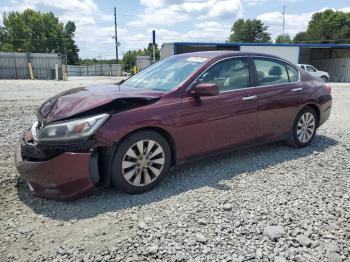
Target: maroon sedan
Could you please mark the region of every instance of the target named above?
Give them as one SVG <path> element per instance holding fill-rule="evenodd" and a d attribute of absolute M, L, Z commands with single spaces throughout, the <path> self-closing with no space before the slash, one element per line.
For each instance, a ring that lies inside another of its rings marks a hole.
<path fill-rule="evenodd" d="M 282 140 L 295 147 L 305 147 L 312 141 L 317 128 L 327 120 L 330 114 L 332 105 L 331 88 L 323 82 L 313 78 L 306 72 L 285 60 L 271 55 L 262 54 L 224 51 L 190 53 L 179 55 L 163 60 L 149 67 L 122 83 L 91 87 L 73 89 L 55 96 L 44 103 L 37 111 L 38 120 L 22 137 L 16 148 L 16 166 L 19 172 L 26 180 L 30 189 L 35 195 L 56 199 L 70 199 L 87 192 L 98 186 L 112 185 L 128 193 L 140 193 L 155 187 L 166 175 L 170 167 L 201 156 L 252 145 Z"/>

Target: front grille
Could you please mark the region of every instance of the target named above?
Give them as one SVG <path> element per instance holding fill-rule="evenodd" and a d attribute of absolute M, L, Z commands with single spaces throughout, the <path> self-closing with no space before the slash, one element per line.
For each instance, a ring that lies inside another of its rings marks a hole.
<path fill-rule="evenodd" d="M 26 142 L 23 140 L 21 144 L 21 148 L 22 158 L 28 160 L 32 160 L 36 161 L 43 160 L 47 160 L 66 152 L 88 152 L 92 148 L 94 144 L 94 140 L 79 141 L 67 143 L 57 144 L 40 144 L 30 141 L 31 142 Z"/>
<path fill-rule="evenodd" d="M 21 145 L 21 151 L 23 160 L 24 159 L 32 160 L 33 159 L 42 160 L 47 158 L 46 156 L 46 152 L 43 150 L 37 147 L 33 144 L 27 144 L 23 142 Z"/>

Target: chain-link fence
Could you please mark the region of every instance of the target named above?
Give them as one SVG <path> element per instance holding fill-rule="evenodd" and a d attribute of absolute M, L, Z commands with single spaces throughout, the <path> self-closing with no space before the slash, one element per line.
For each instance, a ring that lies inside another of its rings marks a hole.
<path fill-rule="evenodd" d="M 98 64 L 94 65 L 84 65 L 78 66 L 68 65 L 68 76 L 118 76 L 122 76 L 123 69 L 123 65 L 121 64 Z"/>
<path fill-rule="evenodd" d="M 63 72 L 62 65 L 64 65 L 66 60 L 65 56 L 58 54 L 34 53 L 3 52 L 0 52 L 0 79 L 40 79 L 47 80 L 56 79 L 56 70 L 58 79 L 63 79 Z"/>

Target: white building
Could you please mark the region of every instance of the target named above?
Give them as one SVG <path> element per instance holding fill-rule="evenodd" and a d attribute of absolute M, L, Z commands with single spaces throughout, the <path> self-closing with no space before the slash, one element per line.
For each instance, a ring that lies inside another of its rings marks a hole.
<path fill-rule="evenodd" d="M 226 50 L 240 51 L 264 53 L 275 55 L 285 59 L 295 64 L 310 64 L 323 71 L 329 72 L 331 81 L 350 82 L 350 44 L 281 44 L 259 43 L 212 43 L 190 42 L 176 42 L 172 43 L 167 43 L 163 44 L 160 53 L 162 59 L 173 55 L 191 52 L 203 51 Z"/>
<path fill-rule="evenodd" d="M 136 62 L 135 62 L 138 69 L 139 70 L 141 70 L 147 67 L 151 64 L 151 57 L 149 56 L 136 56 Z"/>

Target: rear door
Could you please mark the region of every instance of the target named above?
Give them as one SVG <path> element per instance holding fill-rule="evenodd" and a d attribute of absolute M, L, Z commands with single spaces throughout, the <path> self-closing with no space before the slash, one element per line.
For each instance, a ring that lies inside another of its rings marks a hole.
<path fill-rule="evenodd" d="M 220 92 L 217 96 L 194 98 L 187 93 L 183 96 L 182 108 L 183 106 L 182 121 L 182 126 L 184 142 L 184 156 L 188 157 L 197 155 L 234 146 L 240 144 L 248 143 L 256 139 L 257 121 L 257 97 L 252 95 L 251 88 L 251 83 L 249 63 L 246 58 L 230 58 L 219 62 L 212 66 L 199 77 L 196 83 L 217 83 Z"/>
<path fill-rule="evenodd" d="M 258 125 L 257 138 L 260 140 L 273 140 L 287 135 L 291 128 L 295 117 L 299 108 L 303 89 L 298 70 L 292 66 L 280 60 L 276 59 L 261 57 L 253 57 L 251 61 L 255 68 L 256 94 L 258 98 Z"/>

